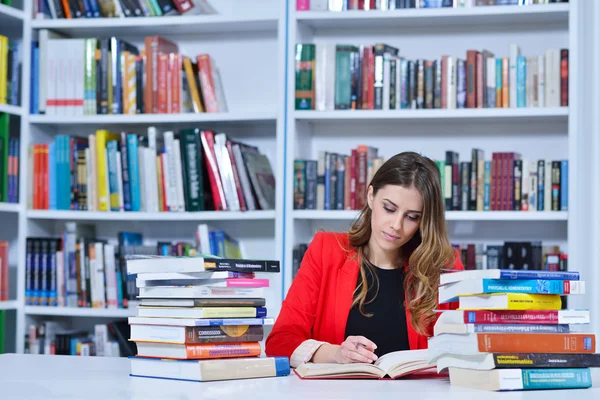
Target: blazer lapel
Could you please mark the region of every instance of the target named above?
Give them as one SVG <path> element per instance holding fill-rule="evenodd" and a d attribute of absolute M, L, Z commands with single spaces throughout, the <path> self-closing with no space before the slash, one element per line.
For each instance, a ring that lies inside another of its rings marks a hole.
<path fill-rule="evenodd" d="M 337 343 L 342 343 L 345 339 L 345 331 L 348 317 L 352 302 L 354 290 L 355 290 L 359 270 L 357 260 L 349 257 L 338 271 L 336 292 L 335 309 L 335 336 Z"/>

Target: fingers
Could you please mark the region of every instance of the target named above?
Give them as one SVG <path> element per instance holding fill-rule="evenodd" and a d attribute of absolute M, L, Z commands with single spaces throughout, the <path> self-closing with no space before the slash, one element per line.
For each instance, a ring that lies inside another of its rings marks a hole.
<path fill-rule="evenodd" d="M 373 342 L 363 336 L 350 336 L 346 339 L 354 343 L 357 343 L 370 350 L 370 351 L 374 351 L 378 347 Z"/>
<path fill-rule="evenodd" d="M 345 362 L 352 362 L 371 363 L 377 360 L 378 357 L 372 352 L 377 347 L 374 343 L 367 339 L 361 336 L 355 336 L 353 337 L 348 337 L 342 345 Z"/>
<path fill-rule="evenodd" d="M 373 358 L 367 356 L 357 351 L 348 350 L 346 354 L 346 358 L 352 363 L 354 362 L 363 363 L 372 363 L 376 358 L 376 356 L 372 353 L 371 352 Z"/>

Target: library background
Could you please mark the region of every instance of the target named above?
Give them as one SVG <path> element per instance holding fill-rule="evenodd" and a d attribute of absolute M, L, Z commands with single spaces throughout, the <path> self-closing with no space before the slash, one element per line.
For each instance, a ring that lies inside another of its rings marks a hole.
<path fill-rule="evenodd" d="M 363 204 L 368 181 L 387 158 L 410 149 L 434 159 L 439 167 L 451 243 L 460 251 L 466 269 L 506 268 L 580 272 L 588 284 L 585 294 L 568 298 L 568 307 L 590 309 L 591 332 L 598 332 L 600 274 L 594 264 L 600 259 L 600 77 L 600 2 L 529 0 L 115 0 L 1 0 L 0 15 L 0 353 L 89 354 L 91 350 L 114 356 L 132 355 L 128 319 L 137 315 L 138 291 L 153 291 L 126 269 L 127 254 L 168 255 L 212 254 L 220 257 L 280 261 L 280 274 L 256 273 L 252 293 L 264 298 L 269 318 L 275 319 L 315 231 L 346 231 Z"/>

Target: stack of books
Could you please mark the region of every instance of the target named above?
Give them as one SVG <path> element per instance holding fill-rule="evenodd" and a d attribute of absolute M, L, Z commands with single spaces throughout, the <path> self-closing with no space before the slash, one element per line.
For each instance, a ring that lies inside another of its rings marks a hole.
<path fill-rule="evenodd" d="M 136 317 L 129 318 L 131 340 L 136 343 L 137 357 L 131 357 L 131 375 L 135 376 L 198 381 L 207 381 L 282 376 L 290 373 L 289 360 L 284 357 L 259 357 L 262 353 L 261 341 L 265 338 L 264 327 L 273 324 L 273 319 L 266 318 L 267 312 L 264 291 L 269 285 L 269 279 L 255 279 L 254 272 L 276 273 L 280 271 L 280 261 L 233 259 L 224 259 L 212 257 L 130 256 L 127 261 L 128 274 L 137 274 L 136 281 L 141 301 Z"/>
<path fill-rule="evenodd" d="M 596 354 L 596 339 L 594 334 L 572 333 L 582 324 L 589 324 L 589 310 L 561 310 L 561 295 L 584 294 L 585 286 L 578 272 L 559 272 L 516 270 L 486 270 L 482 271 L 465 271 L 443 274 L 440 280 L 439 303 L 459 301 L 459 310 L 444 311 L 435 324 L 433 337 L 429 339 L 428 361 L 437 365 L 438 373 L 448 368 L 451 385 L 488 390 L 509 390 L 587 388 L 592 386 L 590 367 L 600 367 L 600 354 Z"/>

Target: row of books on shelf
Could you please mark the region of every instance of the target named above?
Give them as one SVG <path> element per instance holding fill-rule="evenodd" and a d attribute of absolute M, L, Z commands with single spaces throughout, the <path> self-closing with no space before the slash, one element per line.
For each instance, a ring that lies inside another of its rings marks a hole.
<path fill-rule="evenodd" d="M 19 119 L 6 113 L 0 113 L 0 202 L 9 203 L 19 203 L 19 171 L 20 149 L 20 137 L 14 133 L 19 132 Z"/>
<path fill-rule="evenodd" d="M 126 41 L 115 37 L 97 38 L 67 38 L 62 34 L 43 29 L 39 32 L 39 40 L 32 43 L 32 59 L 31 114 L 74 116 L 104 114 L 180 113 L 223 112 L 228 110 L 219 70 L 209 54 L 201 54 L 194 58 L 184 56 L 180 51 L 178 45 L 160 36 L 145 37 L 143 50 Z"/>
<path fill-rule="evenodd" d="M 453 248 L 457 251 L 466 270 L 497 270 L 520 271 L 540 271 L 563 272 L 568 271 L 568 254 L 556 245 L 549 245 L 539 241 L 506 241 L 502 244 L 484 243 L 452 243 Z M 308 247 L 308 243 L 299 243 L 293 247 L 292 277 L 296 276 Z"/>
<path fill-rule="evenodd" d="M 207 381 L 289 375 L 290 369 L 288 357 L 259 357 L 263 351 L 260 342 L 265 339 L 265 326 L 273 325 L 273 319 L 268 318 L 264 290 L 268 290 L 269 279 L 255 279 L 252 274 L 255 270 L 247 267 L 255 262 L 248 260 L 238 260 L 222 272 L 230 277 L 218 280 L 216 275 L 207 275 L 201 263 L 192 258 L 133 258 L 127 260 L 127 269 L 137 275 L 136 283 L 140 292 L 140 304 L 136 316 L 128 319 L 131 335 L 129 339 L 136 344 L 136 356 L 130 359 L 131 376 L 199 381 Z M 279 261 L 265 261 L 272 267 L 261 271 L 276 273 L 280 271 Z M 209 292 L 210 287 L 218 291 Z M 210 307 L 205 306 L 207 302 L 211 302 Z"/>
<path fill-rule="evenodd" d="M 183 241 L 174 243 L 161 241 L 155 244 L 144 243 L 143 234 L 135 232 L 119 232 L 116 244 L 97 237 L 95 226 L 70 222 L 65 224 L 65 230 L 60 237 L 28 237 L 26 243 L 26 304 L 35 306 L 101 308 L 131 308 L 130 303 L 135 301 L 138 294 L 136 287 L 136 277 L 126 269 L 126 257 L 133 254 L 137 255 L 192 256 L 199 254 L 211 254 L 221 259 L 242 259 L 242 249 L 240 243 L 222 230 L 216 230 L 204 224 L 198 226 L 195 235 L 195 241 Z"/>
<path fill-rule="evenodd" d="M 37 19 L 66 19 L 89 18 L 110 18 L 141 17 L 200 14 L 211 14 L 216 12 L 207 0 L 85 0 L 81 1 L 35 0 L 33 4 L 33 16 Z"/>
<path fill-rule="evenodd" d="M 457 152 L 447 150 L 445 160 L 436 161 L 440 174 L 442 194 L 445 201 L 446 210 L 476 211 L 568 211 L 568 160 L 533 160 L 522 158 L 520 153 L 512 152 L 492 152 L 492 160 L 485 160 L 485 151 L 474 147 L 471 153 L 471 161 L 461 161 Z M 365 145 L 360 145 L 351 151 L 351 155 L 320 151 L 318 160 L 309 160 L 299 159 L 294 161 L 294 209 L 355 210 L 361 210 L 365 203 L 368 185 L 378 169 L 385 161 L 384 157 L 379 157 L 377 148 Z"/>
<path fill-rule="evenodd" d="M 32 354 L 87 356 L 111 357 L 130 356 L 135 355 L 135 343 L 128 341 L 129 333 L 129 327 L 126 321 L 122 320 L 103 324 L 95 324 L 92 332 L 82 329 L 73 329 L 68 321 L 62 320 L 40 321 L 29 326 L 25 339 L 25 354 Z"/>
<path fill-rule="evenodd" d="M 149 127 L 147 136 L 124 132 L 116 134 L 101 129 L 85 138 L 57 134 L 53 143 L 31 145 L 29 155 L 30 187 L 29 208 L 45 210 L 120 211 L 176 212 L 214 210 L 240 211 L 275 208 L 275 179 L 268 158 L 256 147 L 229 140 L 225 133 L 218 133 L 196 129 L 183 129 L 176 133 L 169 131 L 160 134 L 154 127 Z"/>
<path fill-rule="evenodd" d="M 568 2 L 568 0 L 296 0 L 296 11 L 331 11 L 336 12 L 358 10 L 376 10 L 385 11 L 403 9 L 428 9 L 451 8 L 467 8 L 483 6 L 520 5 L 519 6 Z"/>
<path fill-rule="evenodd" d="M 568 107 L 568 49 L 550 48 L 542 55 L 523 56 L 518 45 L 510 44 L 508 57 L 497 57 L 489 50 L 468 50 L 464 58 L 446 55 L 434 60 L 417 59 L 413 61 L 401 55 L 399 49 L 384 43 L 372 45 L 356 45 L 322 42 L 314 44 L 297 44 L 295 56 L 296 63 L 295 108 L 299 110 L 331 110 L 364 109 L 368 110 L 485 108 Z"/>

